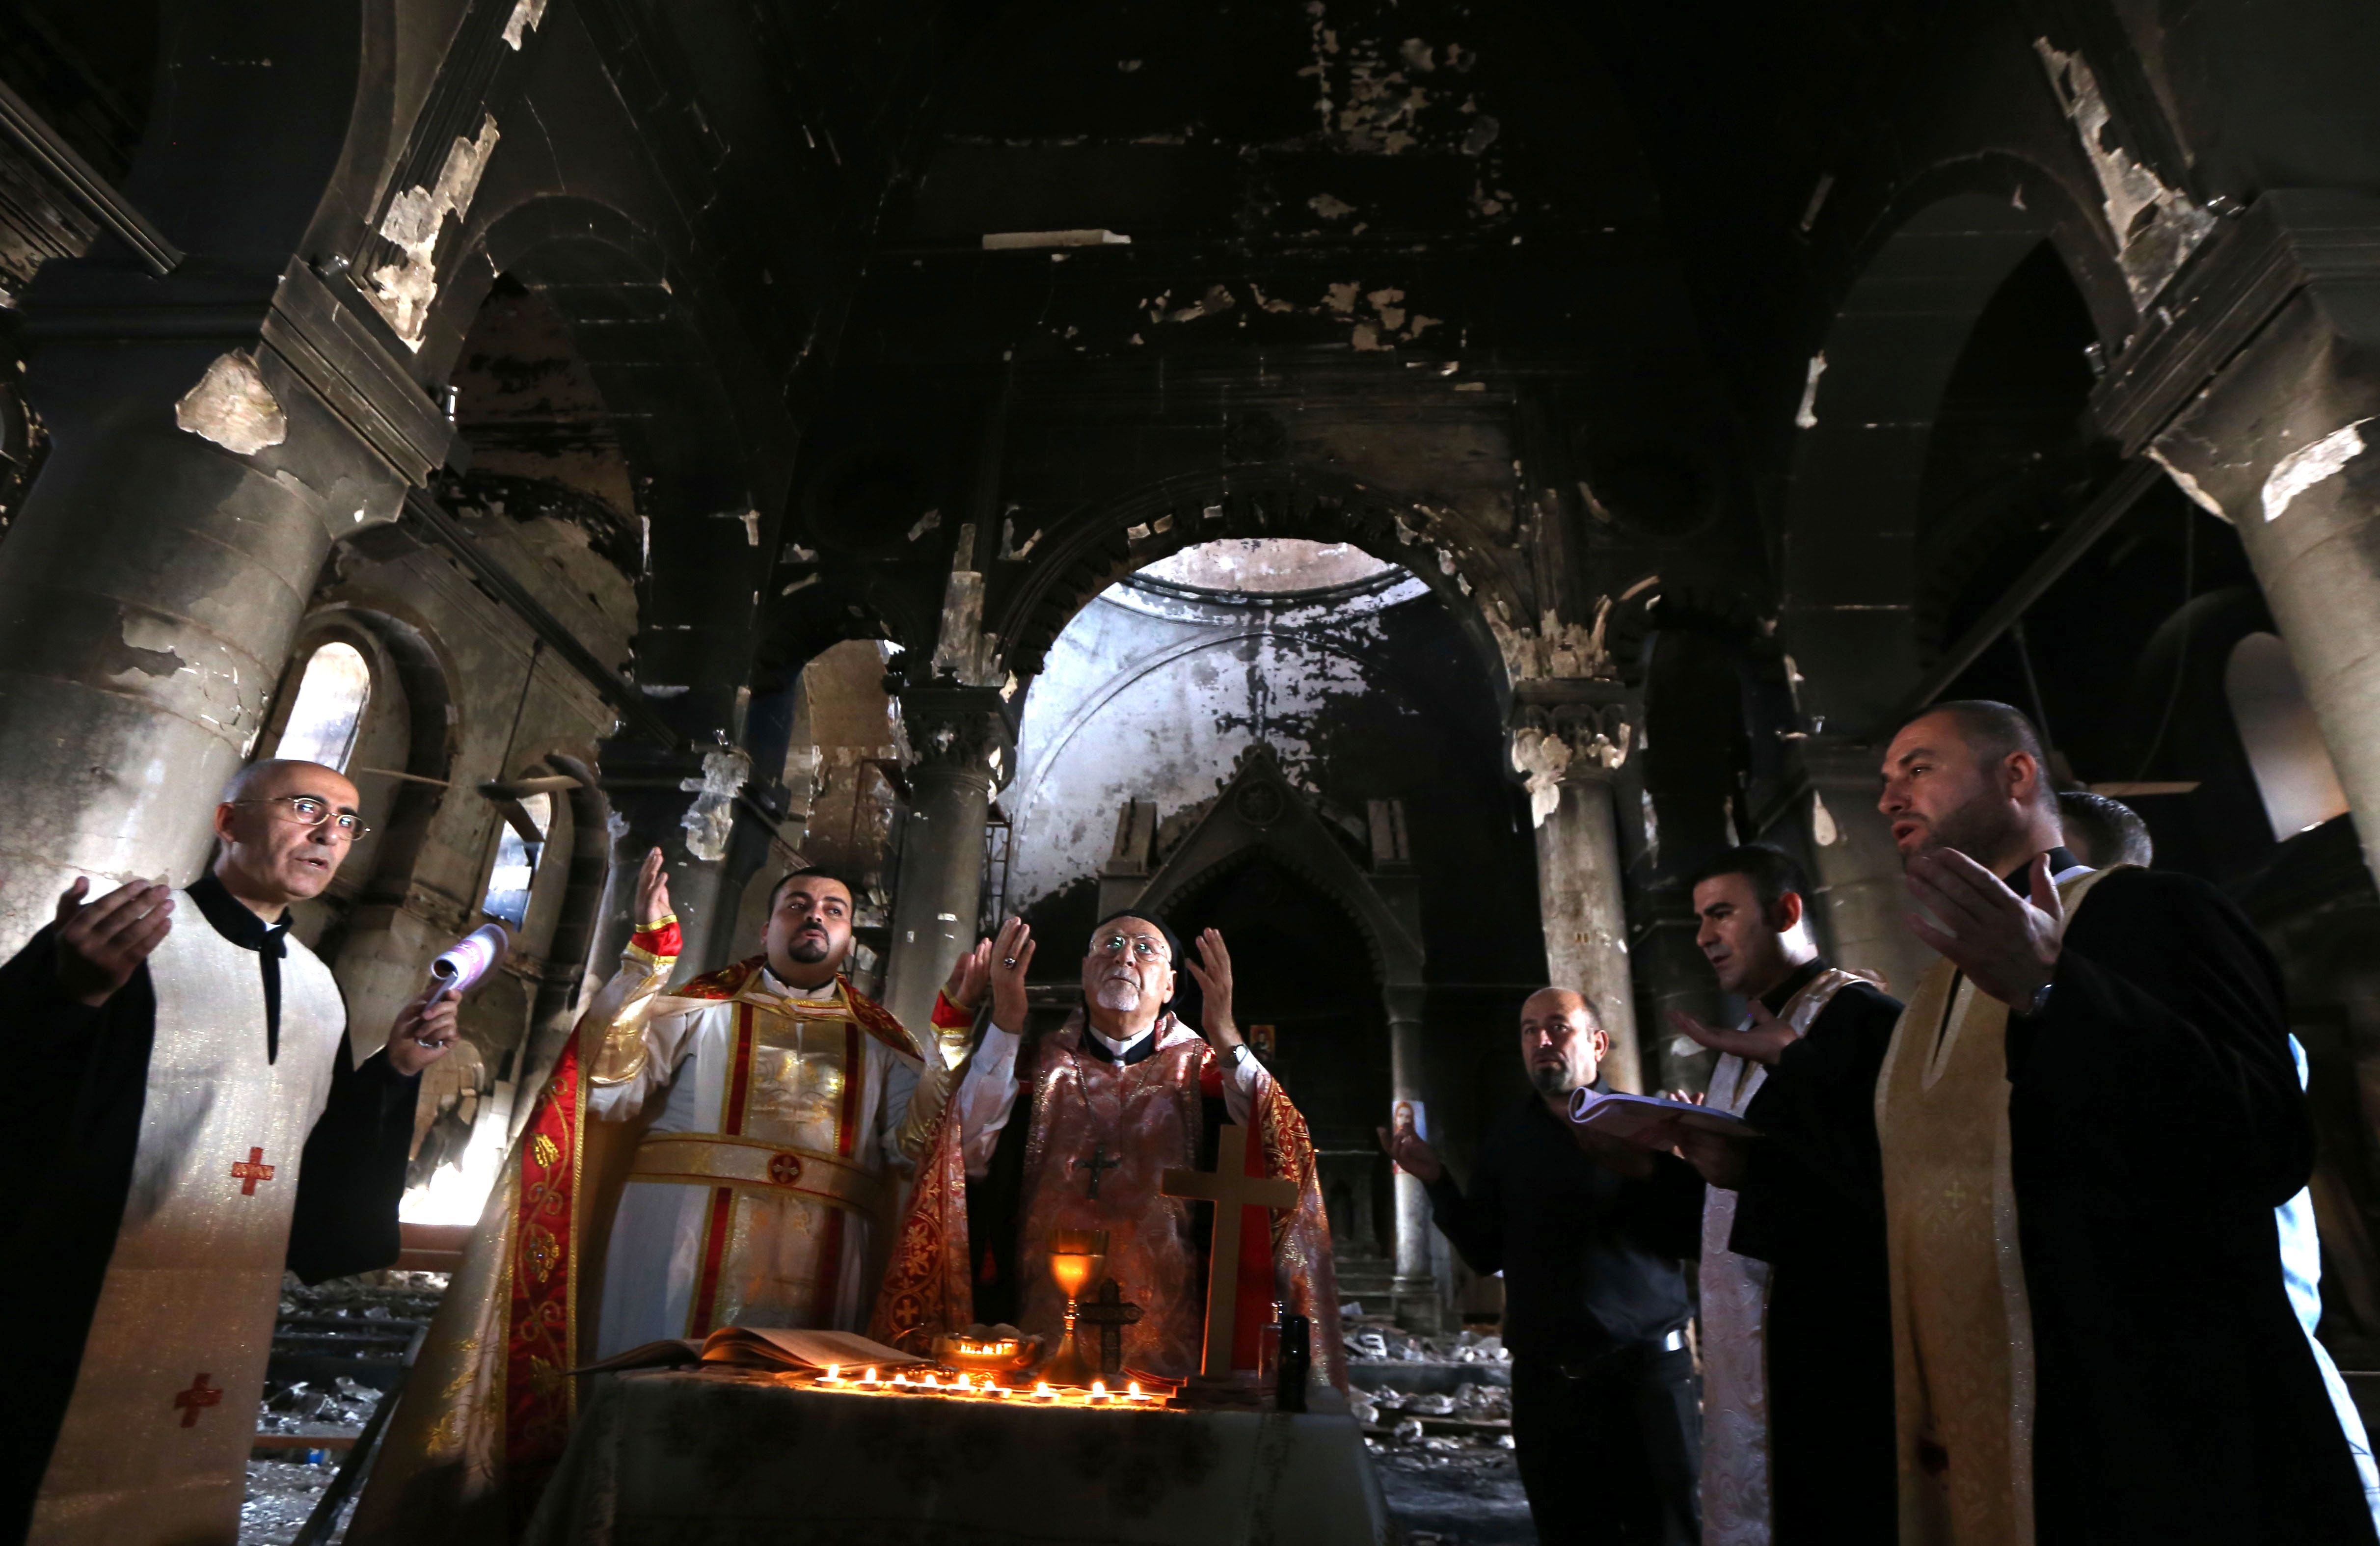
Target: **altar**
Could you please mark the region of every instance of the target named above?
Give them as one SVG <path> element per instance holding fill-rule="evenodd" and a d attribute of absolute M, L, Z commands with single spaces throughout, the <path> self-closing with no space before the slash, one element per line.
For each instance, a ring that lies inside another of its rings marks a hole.
<path fill-rule="evenodd" d="M 1383 1499 L 1357 1428 L 1333 1392 L 1317 1392 L 1314 1411 L 1203 1410 L 965 1398 L 930 1392 L 855 1395 L 747 1370 L 640 1371 L 592 1380 L 567 1449 L 527 1529 L 528 1546 L 570 1546 L 595 1540 L 619 1546 L 741 1546 L 1003 1542 L 1385 1546 L 1389 1537 Z"/>

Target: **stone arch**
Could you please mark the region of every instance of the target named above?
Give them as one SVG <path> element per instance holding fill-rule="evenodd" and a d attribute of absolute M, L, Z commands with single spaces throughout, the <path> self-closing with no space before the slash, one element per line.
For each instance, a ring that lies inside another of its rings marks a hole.
<path fill-rule="evenodd" d="M 1187 546 L 1225 537 L 1294 537 L 1351 544 L 1386 561 L 1406 565 L 1443 600 L 1480 658 L 1500 704 L 1512 691 L 1504 641 L 1529 629 L 1529 602 L 1498 559 L 1424 501 L 1308 465 L 1285 464 L 1235 467 L 1163 479 L 1092 507 L 1066 520 L 1000 603 L 991 628 L 1002 642 L 1007 668 L 1022 680 L 1036 673 L 1055 637 L 1094 596 L 1142 568 Z"/>
<path fill-rule="evenodd" d="M 1942 394 L 1985 308 L 2019 264 L 2046 241 L 2053 243 L 2091 311 L 2104 347 L 2119 341 L 2131 315 L 2096 227 L 2076 211 L 2058 180 L 2012 158 L 1993 155 L 1946 166 L 1912 185 L 1890 212 L 1810 359 L 1791 450 L 1782 518 L 1780 579 L 1783 642 L 1803 675 L 1800 709 L 1824 731 L 1868 732 L 1914 682 L 1920 664 L 1915 625 L 1920 489 Z"/>

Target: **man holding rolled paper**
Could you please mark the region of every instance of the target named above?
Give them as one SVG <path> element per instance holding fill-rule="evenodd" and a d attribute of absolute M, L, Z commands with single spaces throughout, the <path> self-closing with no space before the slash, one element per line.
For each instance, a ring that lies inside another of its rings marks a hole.
<path fill-rule="evenodd" d="M 92 1543 L 158 1539 L 231 1539 L 238 1529 L 249 1455 L 285 1263 L 310 1281 L 384 1266 L 398 1254 L 397 1221 L 419 1075 L 455 1038 L 455 995 L 428 991 L 402 1009 L 382 1050 L 358 1063 L 350 1056 L 345 1005 L 328 969 L 290 931 L 289 903 L 322 893 L 361 831 L 355 786 L 329 767 L 270 760 L 243 769 L 215 809 L 218 857 L 186 890 L 135 879 L 95 900 L 80 878 L 59 899 L 56 918 L 0 971 L 0 993 L 21 1119 L 16 1140 L 41 1180 L 7 1190 L 0 1205 L 0 1319 L 16 1339 L 8 1401 L 0 1404 L 0 1540 Z"/>
<path fill-rule="evenodd" d="M 1506 1110 L 1481 1141 L 1468 1188 L 1460 1188 L 1434 1152 L 1408 1127 L 1380 1133 L 1383 1148 L 1427 1188 L 1436 1224 L 1475 1272 L 1505 1276 L 1504 1343 L 1512 1354 L 1513 1432 L 1519 1467 L 1540 1541 L 1693 1546 L 1700 1538 L 1696 1484 L 1700 1452 L 1696 1379 L 1685 1333 L 1691 1310 L 1681 1259 L 1694 1254 L 1703 1205 L 1703 1181 L 1682 1159 L 1569 1120 L 1573 1096 L 1609 1093 L 1597 1070 L 1609 1044 L 1592 1004 L 1575 990 L 1544 988 L 1521 1008 L 1521 1054 L 1533 1093 Z"/>

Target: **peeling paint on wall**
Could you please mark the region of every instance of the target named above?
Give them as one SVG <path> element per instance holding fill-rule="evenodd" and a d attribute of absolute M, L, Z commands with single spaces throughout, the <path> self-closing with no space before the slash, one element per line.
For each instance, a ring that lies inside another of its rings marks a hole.
<path fill-rule="evenodd" d="M 1560 737 L 1530 727 L 1515 731 L 1510 754 L 1514 770 L 1524 775 L 1524 786 L 1529 798 L 1533 826 L 1540 827 L 1560 806 L 1560 783 L 1572 760 L 1572 751 Z"/>
<path fill-rule="evenodd" d="M 1536 629 L 1512 625 L 1494 614 L 1482 614 L 1499 646 L 1512 681 L 1577 678 L 1611 679 L 1617 670 L 1607 646 L 1606 634 L 1613 601 L 1608 595 L 1599 599 L 1592 624 L 1563 623 L 1550 609 L 1545 611 Z"/>
<path fill-rule="evenodd" d="M 1795 415 L 1794 422 L 1799 429 L 1815 428 L 1818 421 L 1815 410 L 1815 400 L 1822 377 L 1827 368 L 1825 353 L 1821 351 L 1812 356 L 1808 364 L 1804 391 Z"/>
<path fill-rule="evenodd" d="M 2161 449 L 2153 443 L 2145 448 L 2146 454 L 2161 467 L 2179 489 L 2195 503 L 2217 518 L 2229 524 L 2230 518 L 2217 500 L 2204 489 L 2190 472 L 2175 465 Z"/>
<path fill-rule="evenodd" d="M 231 350 L 213 360 L 200 379 L 176 405 L 176 421 L 179 429 L 197 435 L 244 456 L 285 441 L 288 431 L 285 411 L 261 379 L 253 355 Z"/>
<path fill-rule="evenodd" d="M 537 28 L 545 11 L 547 0 L 517 0 L 503 33 L 504 42 L 516 52 L 523 48 L 527 34 Z"/>
<path fill-rule="evenodd" d="M 2034 42 L 2067 117 L 2071 121 L 2102 190 L 2105 214 L 2119 249 L 2119 261 L 2136 306 L 2146 307 L 2214 227 L 2215 216 L 2196 205 L 2181 191 L 2168 187 L 2114 139 L 2112 115 L 2091 68 L 2079 53 L 2065 53 L 2040 37 Z"/>
<path fill-rule="evenodd" d="M 717 862 L 725 856 L 733 824 L 733 803 L 750 776 L 750 756 L 741 748 L 723 746 L 705 753 L 702 777 L 681 779 L 680 790 L 698 795 L 681 820 L 689 854 L 703 862 Z"/>
<path fill-rule="evenodd" d="M 2353 422 L 2284 457 L 2274 468 L 2262 488 L 2262 506 L 2266 521 L 2277 520 L 2301 493 L 2343 471 L 2349 463 L 2367 450 L 2361 429 L 2373 419 L 2369 417 Z"/>
<path fill-rule="evenodd" d="M 447 217 L 466 215 L 500 136 L 493 114 L 486 114 L 477 138 L 455 139 L 433 187 L 418 186 L 399 195 L 392 203 L 379 233 L 404 253 L 403 260 L 374 269 L 363 292 L 408 347 L 419 351 L 428 315 L 437 292 L 435 249 Z"/>

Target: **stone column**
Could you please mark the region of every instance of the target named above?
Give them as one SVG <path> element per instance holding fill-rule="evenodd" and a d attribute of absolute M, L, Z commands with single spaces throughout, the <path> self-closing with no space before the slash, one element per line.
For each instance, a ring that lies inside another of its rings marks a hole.
<path fill-rule="evenodd" d="M 258 337 L 265 308 L 256 305 L 247 343 L 211 332 L 173 335 L 175 282 L 152 281 L 155 317 L 41 308 L 39 284 L 28 298 L 29 387 L 53 438 L 46 463 L 0 550 L 0 743 L 10 757 L 0 797 L 0 946 L 10 951 L 53 915 L 55 895 L 78 874 L 95 876 L 99 891 L 135 876 L 189 882 L 206 859 L 215 795 L 252 751 L 316 577 L 334 538 L 396 517 L 406 482 Z"/>
<path fill-rule="evenodd" d="M 2164 465 L 2187 494 L 2236 526 L 2313 707 L 2352 812 L 2369 867 L 2380 876 L 2380 201 L 2362 195 L 2287 190 L 2266 195 L 2222 236 L 2222 246 L 2193 271 L 2191 297 L 2172 297 L 2168 309 L 2180 320 L 2128 353 L 2101 392 L 2100 417 Z"/>
<path fill-rule="evenodd" d="M 913 756 L 907 774 L 910 789 L 892 895 L 884 1004 L 907 1026 L 926 1026 L 939 988 L 960 953 L 976 942 L 982 880 L 986 818 L 994 789 L 1014 765 L 1016 722 L 1010 706 L 996 688 L 938 684 L 909 689 L 901 698 L 905 732 Z"/>
<path fill-rule="evenodd" d="M 1523 682 L 1517 687 L 1512 750 L 1512 766 L 1525 777 L 1536 829 L 1541 909 L 1550 985 L 1576 988 L 1594 1001 L 1611 1043 L 1603 1069 L 1616 1090 L 1642 1092 L 1645 1063 L 1636 1027 L 1622 883 L 1624 874 L 1613 793 L 1613 774 L 1628 754 L 1633 717 L 1624 687 L 1615 682 L 1569 680 Z"/>
<path fill-rule="evenodd" d="M 1815 919 L 1829 960 L 1840 967 L 1880 972 L 1893 996 L 1906 999 L 1923 972 L 1938 958 L 1908 929 L 1908 902 L 1900 861 L 1887 822 L 1877 807 L 1883 746 L 1814 735 L 1800 743 L 1800 758 L 1810 787 L 1801 809 L 1811 839 Z"/>
<path fill-rule="evenodd" d="M 1426 1190 L 1418 1178 L 1399 1169 L 1393 1176 L 1393 1247 L 1392 1311 L 1403 1324 L 1413 1325 L 1424 1321 L 1433 1330 L 1439 1318 L 1440 1298 L 1431 1262 L 1431 1220 Z M 1422 1022 L 1423 989 L 1419 984 L 1389 984 L 1382 991 L 1389 1021 L 1392 1102 L 1419 1102 L 1426 1114 L 1429 1109 Z M 1428 1138 L 1439 1137 L 1443 1120 L 1441 1113 L 1429 1120 Z"/>

